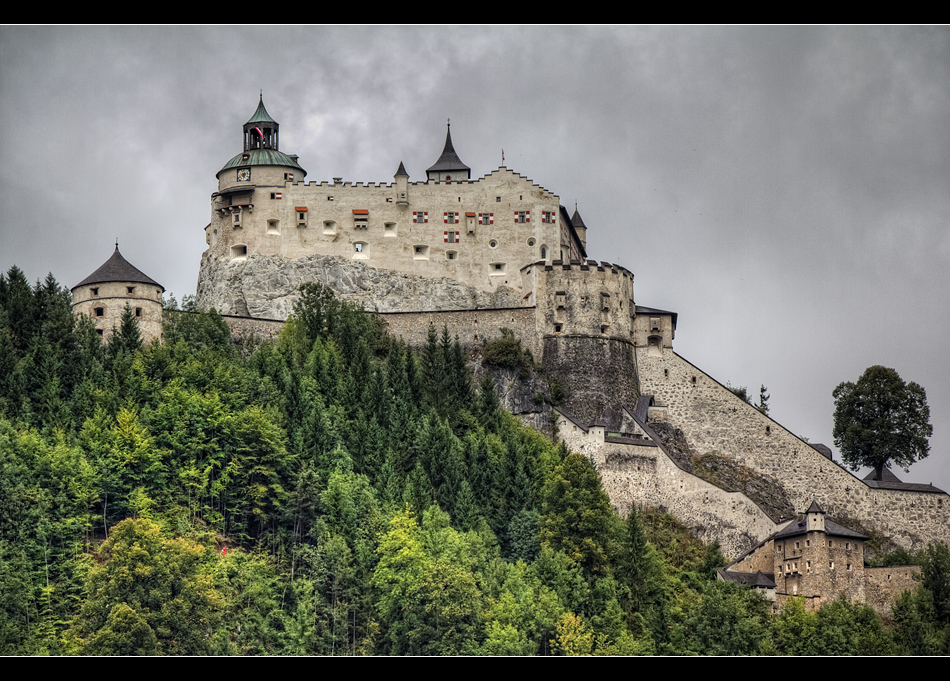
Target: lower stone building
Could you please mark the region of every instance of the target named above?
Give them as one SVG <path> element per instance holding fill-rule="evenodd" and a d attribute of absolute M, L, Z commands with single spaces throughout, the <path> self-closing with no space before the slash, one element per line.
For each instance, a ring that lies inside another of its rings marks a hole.
<path fill-rule="evenodd" d="M 804 514 L 765 539 L 719 573 L 720 579 L 749 584 L 774 601 L 776 611 L 791 597 L 804 597 L 806 609 L 817 609 L 824 603 L 843 597 L 854 602 L 867 602 L 881 612 L 889 612 L 891 604 L 899 593 L 914 586 L 913 575 L 919 570 L 914 566 L 871 568 L 865 567 L 864 550 L 868 537 L 837 523 L 827 516 L 817 503 L 813 502 Z"/>

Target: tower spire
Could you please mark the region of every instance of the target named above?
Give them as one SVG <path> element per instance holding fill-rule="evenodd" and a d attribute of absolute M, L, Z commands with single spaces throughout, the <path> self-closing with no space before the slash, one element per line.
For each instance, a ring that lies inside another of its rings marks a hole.
<path fill-rule="evenodd" d="M 445 143 L 442 153 L 437 161 L 427 171 L 427 179 L 436 181 L 469 180 L 471 175 L 471 169 L 461 161 L 453 146 L 450 128 L 450 119 L 447 119 L 447 131 Z"/>

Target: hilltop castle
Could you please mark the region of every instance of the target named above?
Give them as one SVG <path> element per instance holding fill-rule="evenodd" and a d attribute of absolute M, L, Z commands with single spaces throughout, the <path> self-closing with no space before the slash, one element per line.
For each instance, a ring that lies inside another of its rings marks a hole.
<path fill-rule="evenodd" d="M 361 302 L 383 318 L 394 334 L 417 346 L 423 344 L 430 326 L 446 327 L 472 350 L 505 328 L 513 330 L 544 368 L 564 386 L 568 397 L 558 408 L 536 407 L 573 450 L 586 453 L 597 465 L 614 504 L 623 513 L 634 503 L 665 508 L 708 540 L 719 539 L 727 556 L 743 556 L 797 518 L 814 501 L 845 525 L 909 548 L 950 539 L 950 496 L 934 487 L 889 480 L 860 480 L 830 459 L 830 454 L 807 444 L 673 351 L 677 314 L 635 304 L 633 274 L 621 265 L 587 259 L 587 228 L 576 209 L 570 215 L 557 195 L 503 166 L 475 180 L 456 152 L 448 128 L 443 150 L 422 181 L 413 182 L 400 161 L 391 183 L 354 183 L 338 178 L 310 183 L 298 157 L 279 150 L 279 126 L 261 102 L 242 130 L 242 148 L 218 172 L 197 289 L 197 304 L 220 311 L 235 329 L 276 330 L 291 311 L 301 282 L 320 280 L 345 299 Z"/>

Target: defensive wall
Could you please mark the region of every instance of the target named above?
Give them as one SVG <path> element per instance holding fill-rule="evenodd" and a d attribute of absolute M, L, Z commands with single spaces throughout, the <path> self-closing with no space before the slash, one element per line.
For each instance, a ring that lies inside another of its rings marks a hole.
<path fill-rule="evenodd" d="M 714 453 L 775 480 L 796 509 L 805 508 L 814 500 L 831 515 L 846 525 L 860 531 L 879 533 L 906 549 L 918 549 L 935 540 L 950 544 L 950 495 L 925 485 L 903 485 L 921 489 L 882 489 L 872 487 L 820 453 L 778 423 L 738 397 L 720 383 L 667 347 L 658 352 L 636 352 L 641 391 L 652 394 L 664 410 L 656 410 L 655 415 L 680 429 L 695 455 Z"/>
<path fill-rule="evenodd" d="M 673 515 L 706 542 L 719 541 L 724 555 L 734 557 L 742 554 L 776 530 L 777 526 L 762 509 L 741 492 L 728 492 L 680 468 L 643 429 L 624 437 L 609 436 L 604 426 L 587 426 L 563 410 L 556 410 L 558 436 L 571 450 L 588 456 L 596 467 L 613 505 L 620 514 L 626 515 L 632 506 L 661 509 Z"/>
<path fill-rule="evenodd" d="M 894 566 L 888 567 L 864 568 L 865 582 L 865 602 L 880 613 L 889 614 L 893 604 L 901 593 L 915 589 L 918 584 L 917 577 L 920 573 L 920 566 Z"/>

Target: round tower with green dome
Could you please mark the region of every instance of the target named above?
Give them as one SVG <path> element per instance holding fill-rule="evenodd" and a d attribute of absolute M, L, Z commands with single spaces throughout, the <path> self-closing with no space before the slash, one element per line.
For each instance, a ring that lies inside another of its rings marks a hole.
<path fill-rule="evenodd" d="M 297 156 L 284 153 L 279 148 L 279 125 L 267 112 L 261 96 L 257 109 L 243 127 L 243 150 L 228 161 L 217 174 L 218 190 L 212 196 L 212 221 L 206 228 L 206 241 L 213 250 L 222 250 L 234 260 L 256 250 L 279 251 L 279 241 L 283 230 L 293 227 L 281 212 L 285 184 L 303 181 L 307 172 L 299 165 Z"/>

